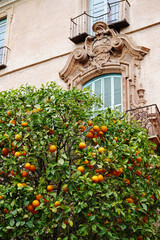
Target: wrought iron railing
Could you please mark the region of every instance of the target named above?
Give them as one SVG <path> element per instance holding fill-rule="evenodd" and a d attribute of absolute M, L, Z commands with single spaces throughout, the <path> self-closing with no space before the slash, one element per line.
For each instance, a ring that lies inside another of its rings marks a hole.
<path fill-rule="evenodd" d="M 122 24 L 124 26 L 128 26 L 129 25 L 128 20 L 129 2 L 126 0 L 116 0 L 112 3 L 108 3 L 106 9 L 107 9 L 105 13 L 101 15 L 97 16 L 93 16 L 91 12 L 89 11 L 85 11 L 81 14 L 73 18 L 71 18 L 70 35 L 70 39 L 74 41 L 73 42 L 78 43 L 76 42 L 84 41 L 85 37 L 93 34 L 92 31 L 92 25 L 96 22 L 101 21 L 106 22 L 109 26 L 113 26 L 112 25 L 116 28 L 116 23 L 119 28 Z M 74 42 L 75 37 L 76 39 Z"/>
<path fill-rule="evenodd" d="M 128 110 L 125 112 L 129 114 L 130 121 L 131 120 L 132 122 L 132 118 L 133 119 L 140 123 L 142 126 L 143 127 L 148 130 L 148 135 L 149 133 L 150 137 L 158 136 L 156 137 L 160 138 L 160 113 L 158 108 L 156 104 L 152 104 L 147 106 L 141 107 L 134 109 Z"/>
<path fill-rule="evenodd" d="M 0 69 L 6 67 L 7 61 L 7 57 L 9 48 L 6 46 L 2 46 L 4 47 L 0 47 Z"/>

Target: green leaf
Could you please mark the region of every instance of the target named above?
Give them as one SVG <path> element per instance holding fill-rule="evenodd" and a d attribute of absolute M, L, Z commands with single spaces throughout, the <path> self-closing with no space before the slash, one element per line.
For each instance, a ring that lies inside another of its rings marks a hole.
<path fill-rule="evenodd" d="M 66 228 L 66 224 L 63 222 L 62 221 L 62 225 L 61 225 L 64 230 Z"/>
<path fill-rule="evenodd" d="M 97 228 L 96 224 L 93 224 L 92 226 L 92 230 L 96 232 Z"/>
<path fill-rule="evenodd" d="M 31 221 L 27 222 L 26 224 L 29 228 L 33 228 L 33 222 Z"/>
<path fill-rule="evenodd" d="M 62 165 L 64 164 L 64 160 L 63 159 L 59 159 L 58 162 L 61 166 Z"/>
<path fill-rule="evenodd" d="M 73 221 L 70 220 L 68 221 L 71 227 L 73 227 Z"/>
<path fill-rule="evenodd" d="M 147 205 L 144 203 L 142 203 L 142 206 L 145 211 L 147 211 Z"/>
<path fill-rule="evenodd" d="M 10 221 L 10 225 L 12 228 L 15 223 L 14 219 L 11 219 Z"/>

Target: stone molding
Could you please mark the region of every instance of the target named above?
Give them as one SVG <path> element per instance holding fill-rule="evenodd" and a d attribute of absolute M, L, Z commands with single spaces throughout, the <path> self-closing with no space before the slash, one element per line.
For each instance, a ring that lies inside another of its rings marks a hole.
<path fill-rule="evenodd" d="M 136 46 L 134 42 L 125 34 L 118 34 L 114 29 L 109 29 L 106 23 L 102 22 L 97 22 L 92 26 L 94 33 L 95 31 L 95 36 L 89 36 L 85 39 L 85 43 L 83 48 L 79 47 L 74 50 L 69 57 L 66 64 L 59 74 L 61 79 L 63 79 L 68 85 L 68 90 L 74 86 L 81 89 L 83 84 L 96 77 L 101 75 L 114 73 L 118 73 L 122 74 L 122 79 L 123 111 L 124 111 L 142 106 L 145 104 L 144 93 L 145 91 L 142 86 L 140 82 L 141 66 L 141 62 L 146 54 L 149 52 L 149 49 L 141 46 Z"/>

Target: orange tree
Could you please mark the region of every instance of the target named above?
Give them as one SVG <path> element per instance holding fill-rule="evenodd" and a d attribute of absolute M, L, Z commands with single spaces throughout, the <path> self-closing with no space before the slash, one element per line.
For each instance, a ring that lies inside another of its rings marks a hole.
<path fill-rule="evenodd" d="M 154 151 L 154 146 L 148 141 L 148 137 L 145 131 L 135 123 L 131 124 L 117 111 L 108 110 L 96 114 L 92 112 L 93 106 L 100 105 L 100 100 L 90 96 L 87 90 L 80 90 L 74 89 L 66 92 L 52 83 L 37 89 L 27 86 L 19 89 L 0 93 L 0 239 L 31 239 L 78 240 L 109 239 L 114 240 L 159 239 L 159 231 L 157 226 L 160 196 L 159 189 L 159 160 Z"/>

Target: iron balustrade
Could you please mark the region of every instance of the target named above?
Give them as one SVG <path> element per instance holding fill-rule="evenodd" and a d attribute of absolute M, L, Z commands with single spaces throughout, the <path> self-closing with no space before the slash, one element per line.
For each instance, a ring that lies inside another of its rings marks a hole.
<path fill-rule="evenodd" d="M 86 36 L 91 35 L 93 35 L 92 28 L 91 30 L 92 26 L 95 22 L 101 21 L 105 22 L 110 26 L 108 27 L 113 27 L 117 30 L 122 27 L 128 26 L 129 25 L 128 20 L 128 14 L 130 3 L 126 0 L 118 0 L 112 3 L 108 3 L 106 8 L 107 12 L 98 16 L 94 16 L 89 12 L 91 11 L 85 11 L 81 14 L 73 18 L 71 18 L 70 33 L 70 40 L 76 43 L 80 42 L 85 40 Z"/>
<path fill-rule="evenodd" d="M 125 111 L 129 114 L 129 120 L 132 121 L 132 119 L 136 120 L 142 127 L 148 130 L 148 133 L 151 138 L 155 136 L 158 136 L 156 137 L 160 138 L 160 113 L 158 108 L 156 104 L 151 104 L 153 105 L 149 105 L 133 109 Z"/>

